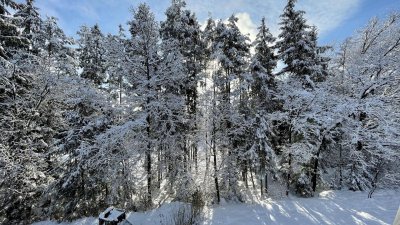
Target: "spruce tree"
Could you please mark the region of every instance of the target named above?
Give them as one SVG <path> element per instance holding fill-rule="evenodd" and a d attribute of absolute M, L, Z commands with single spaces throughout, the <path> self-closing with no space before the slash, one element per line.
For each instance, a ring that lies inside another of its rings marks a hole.
<path fill-rule="evenodd" d="M 105 53 L 104 38 L 99 26 L 97 24 L 90 28 L 83 25 L 78 33 L 79 37 L 78 43 L 79 45 L 79 54 L 80 66 L 82 69 L 81 77 L 93 81 L 95 84 L 100 85 L 104 82 L 106 77 L 105 74 L 105 61 L 104 57 Z"/>
<path fill-rule="evenodd" d="M 184 78 L 184 93 L 186 100 L 186 110 L 189 123 L 188 125 L 187 146 L 185 156 L 187 158 L 186 162 L 189 163 L 189 159 L 193 159 L 196 169 L 197 167 L 197 144 L 198 140 L 196 140 L 198 127 L 197 123 L 198 105 L 198 84 L 201 78 L 201 74 L 205 68 L 205 58 L 204 51 L 205 45 L 201 37 L 201 33 L 200 26 L 195 15 L 190 11 L 185 8 L 186 4 L 184 0 L 173 0 L 171 5 L 166 12 L 167 19 L 163 22 L 161 24 L 160 34 L 163 41 L 167 41 L 174 38 L 178 43 L 178 49 L 182 55 L 185 69 L 187 74 Z"/>
<path fill-rule="evenodd" d="M 246 102 L 246 87 L 248 78 L 246 73 L 247 65 L 247 58 L 249 55 L 249 50 L 248 37 L 241 34 L 236 24 L 238 19 L 234 16 L 230 16 L 227 25 L 220 21 L 215 28 L 215 35 L 212 47 L 212 59 L 216 61 L 220 67 L 213 75 L 213 81 L 216 88 L 216 107 L 218 118 L 216 121 L 219 132 L 215 134 L 219 143 L 214 143 L 226 158 L 221 172 L 224 190 L 227 197 L 232 198 L 240 197 L 238 191 L 238 182 L 240 169 L 245 169 L 242 158 L 245 148 L 248 143 L 243 135 L 247 127 L 247 123 L 245 119 L 246 114 L 243 102 Z"/>
<path fill-rule="evenodd" d="M 209 18 L 207 21 L 206 27 L 205 27 L 203 32 L 202 33 L 202 38 L 204 42 L 205 46 L 205 50 L 204 48 L 205 54 L 206 62 L 206 66 L 210 66 L 208 64 L 210 64 L 211 55 L 213 50 L 213 43 L 215 39 L 215 32 L 216 24 L 214 20 L 215 19 Z"/>
<path fill-rule="evenodd" d="M 266 25 L 265 18 L 262 18 L 260 27 L 258 27 L 258 33 L 254 42 L 253 45 L 255 49 L 255 53 L 253 56 L 253 62 L 251 66 L 252 70 L 261 71 L 270 75 L 271 75 L 276 66 L 276 62 L 277 58 L 274 53 L 273 46 L 276 39 L 274 38 Z"/>
<path fill-rule="evenodd" d="M 34 6 L 34 0 L 26 0 L 26 2 L 22 7 L 22 8 L 15 13 L 14 16 L 19 22 L 19 26 L 22 27 L 22 35 L 27 38 L 30 42 L 30 46 L 29 47 L 30 51 L 35 52 L 33 53 L 38 53 L 37 44 L 38 40 L 39 41 L 37 36 L 41 29 L 41 25 L 42 21 L 40 17 L 39 10 L 38 8 Z"/>
<path fill-rule="evenodd" d="M 163 41 L 161 48 L 162 52 L 160 65 L 158 70 L 161 89 L 159 92 L 159 114 L 160 120 L 158 123 L 158 128 L 157 135 L 160 140 L 160 145 L 164 154 L 168 160 L 164 164 L 171 167 L 167 174 L 171 190 L 176 190 L 175 199 L 182 201 L 189 201 L 194 191 L 194 181 L 191 176 L 191 172 L 188 161 L 186 140 L 188 125 L 187 120 L 185 96 L 185 78 L 187 74 L 186 68 L 183 62 L 184 57 L 179 50 L 179 43 L 177 39 L 172 38 Z"/>
<path fill-rule="evenodd" d="M 10 9 L 14 10 L 18 10 L 22 8 L 22 5 L 17 3 L 12 0 L 2 0 L 0 3 L 0 59 L 7 59 L 12 56 L 12 52 L 22 48 L 26 48 L 29 44 L 29 40 L 23 37 L 18 27 L 19 26 L 16 20 L 11 17 Z"/>
<path fill-rule="evenodd" d="M 19 33 L 22 29 L 12 16 L 2 14 L 0 18 L 2 54 L 0 65 L 0 100 L 1 104 L 0 111 L 0 159 L 2 163 L 0 175 L 0 196 L 3 200 L 0 204 L 0 221 L 8 224 L 19 223 L 28 223 L 39 218 L 37 203 L 39 197 L 50 180 L 46 171 L 49 167 L 46 155 L 53 143 L 52 137 L 55 133 L 54 124 L 58 122 L 48 98 L 50 91 L 50 86 L 46 79 L 48 74 L 43 74 L 43 66 L 40 59 L 26 51 L 29 41 Z M 11 1 L 1 1 L 2 12 L 7 12 L 5 7 L 14 6 Z"/>
<path fill-rule="evenodd" d="M 306 148 L 307 143 L 315 141 L 313 139 L 320 136 L 312 134 L 317 130 L 323 130 L 323 123 L 317 123 L 312 120 L 303 122 L 300 127 L 296 121 L 306 116 L 312 105 L 319 95 L 323 96 L 324 92 L 319 93 L 318 84 L 315 82 L 321 82 L 325 80 L 327 73 L 326 62 L 329 60 L 322 55 L 329 48 L 317 46 L 317 34 L 316 29 L 308 25 L 304 17 L 304 11 L 299 11 L 294 9 L 296 0 L 289 0 L 281 17 L 281 31 L 277 45 L 279 57 L 286 65 L 277 75 L 285 74 L 287 78 L 282 84 L 279 91 L 282 98 L 282 110 L 288 116 L 283 119 L 274 120 L 275 125 L 274 130 L 277 135 L 277 139 L 273 138 L 273 144 L 282 157 L 283 173 L 286 177 L 288 194 L 292 184 L 294 185 L 296 192 L 304 196 L 312 196 L 313 192 L 312 187 L 315 183 L 315 174 L 312 170 L 318 163 L 319 154 L 322 150 Z M 314 154 L 314 158 L 301 156 L 301 155 Z M 286 101 L 287 97 L 292 101 Z M 278 146 L 287 146 L 282 148 Z"/>
<path fill-rule="evenodd" d="M 37 49 L 39 52 L 39 54 L 43 60 L 49 71 L 57 75 L 57 77 L 68 75 L 69 76 L 77 74 L 76 69 L 77 60 L 75 58 L 75 51 L 70 47 L 75 41 L 71 38 L 66 36 L 62 29 L 58 25 L 57 18 L 53 17 L 48 17 L 41 23 L 41 31 L 37 35 Z"/>
<path fill-rule="evenodd" d="M 131 37 L 130 45 L 128 51 L 129 57 L 132 63 L 131 73 L 127 78 L 134 88 L 134 94 L 132 99 L 140 108 L 136 117 L 144 121 L 142 128 L 143 135 L 139 141 L 143 143 L 145 159 L 145 166 L 147 178 L 147 190 L 145 194 L 145 200 L 147 207 L 152 206 L 153 172 L 153 168 L 152 155 L 157 146 L 160 141 L 156 134 L 159 129 L 159 120 L 163 118 L 158 117 L 159 109 L 159 90 L 161 86 L 158 70 L 159 60 L 159 26 L 155 20 L 153 13 L 151 13 L 149 7 L 145 4 L 140 4 L 137 9 L 133 11 L 133 19 L 129 22 Z"/>
<path fill-rule="evenodd" d="M 310 27 L 306 23 L 304 16 L 305 11 L 299 11 L 294 9 L 297 0 L 288 0 L 288 2 L 281 17 L 282 21 L 280 22 L 281 28 L 280 27 L 281 32 L 279 35 L 280 40 L 277 43 L 279 57 L 285 64 L 285 66 L 281 72 L 287 72 L 292 73 L 296 76 L 302 79 L 305 79 L 305 76 L 309 74 L 309 60 L 310 54 L 312 54 L 310 46 L 309 34 L 308 30 Z"/>
<path fill-rule="evenodd" d="M 277 64 L 277 57 L 275 56 L 273 46 L 275 39 L 270 32 L 265 23 L 265 18 L 263 18 L 259 27 L 259 31 L 253 44 L 256 53 L 252 56 L 252 58 L 250 66 L 250 70 L 252 74 L 251 95 L 252 99 L 254 99 L 254 107 L 270 112 L 274 110 L 272 102 L 273 95 L 276 94 L 276 83 L 274 79 L 273 72 Z"/>
<path fill-rule="evenodd" d="M 119 105 L 122 106 L 123 102 L 123 93 L 127 86 L 126 78 L 129 72 L 129 62 L 127 57 L 127 53 L 128 41 L 125 35 L 125 31 L 121 25 L 119 27 L 119 31 L 117 35 L 107 35 L 105 43 L 106 43 L 106 65 L 108 77 L 107 82 L 110 85 L 109 90 L 114 98 L 118 99 Z"/>
<path fill-rule="evenodd" d="M 310 32 L 309 36 L 310 42 L 310 46 L 312 50 L 311 58 L 310 59 L 311 63 L 310 73 L 310 77 L 313 82 L 322 82 L 326 80 L 328 75 L 329 75 L 328 70 L 328 63 L 330 60 L 330 58 L 324 54 L 328 53 L 326 52 L 331 50 L 331 46 L 318 46 L 318 32 L 316 26 L 312 26 Z"/>
<path fill-rule="evenodd" d="M 326 64 L 330 59 L 322 55 L 330 48 L 326 46 L 320 47 L 317 44 L 317 31 L 315 27 L 310 27 L 307 23 L 304 17 L 305 12 L 300 10 L 295 10 L 294 8 L 297 0 L 289 0 L 284 10 L 284 13 L 280 16 L 282 20 L 280 23 L 281 27 L 281 32 L 279 35 L 280 40 L 277 43 L 279 58 L 281 60 L 285 63 L 285 67 L 277 74 L 290 73 L 302 81 L 304 87 L 309 88 L 314 88 L 314 82 L 319 82 L 325 80 L 327 73 L 327 68 Z"/>
<path fill-rule="evenodd" d="M 1 0 L 0 3 L 0 14 L 3 15 L 9 15 L 10 13 L 8 7 L 14 10 L 20 9 L 22 6 L 22 5 L 17 3 L 13 0 Z"/>
<path fill-rule="evenodd" d="M 203 95 L 205 101 L 209 103 L 208 107 L 204 108 L 204 115 L 208 115 L 205 119 L 205 126 L 209 129 L 206 132 L 206 140 L 209 135 L 210 139 L 209 151 L 212 156 L 212 162 L 213 173 L 212 177 L 214 185 L 216 197 L 216 202 L 219 204 L 221 200 L 220 184 L 219 179 L 219 168 L 217 159 L 219 155 L 217 149 L 217 138 L 218 140 L 217 133 L 218 126 L 217 122 L 220 119 L 217 108 L 217 87 L 213 81 L 210 85 L 207 81 L 209 76 L 214 82 L 216 79 L 217 72 L 213 70 L 216 68 L 216 62 L 210 59 L 213 53 L 213 47 L 216 35 L 215 31 L 216 27 L 215 21 L 211 18 L 207 19 L 207 24 L 202 34 L 202 38 L 205 43 L 206 48 L 204 49 L 207 61 L 206 65 L 208 70 L 212 72 L 208 76 L 204 82 L 204 87 L 207 89 L 209 85 L 211 90 L 210 90 Z M 209 157 L 206 161 L 211 161 Z M 206 167 L 206 172 L 209 170 Z"/>
<path fill-rule="evenodd" d="M 270 147 L 271 129 L 270 122 L 268 117 L 270 112 L 271 113 L 278 110 L 278 103 L 276 99 L 276 83 L 272 73 L 276 66 L 277 58 L 274 53 L 273 46 L 275 39 L 270 32 L 265 23 L 265 19 L 263 18 L 255 41 L 253 44 L 255 51 L 250 64 L 250 71 L 252 75 L 250 88 L 251 116 L 251 125 L 253 137 L 252 146 L 248 155 L 253 156 L 251 160 L 254 165 L 258 165 L 259 169 L 258 168 L 261 190 L 260 188 L 261 196 L 268 191 L 268 180 L 267 171 L 273 170 L 274 166 L 273 162 L 274 158 L 274 153 Z"/>

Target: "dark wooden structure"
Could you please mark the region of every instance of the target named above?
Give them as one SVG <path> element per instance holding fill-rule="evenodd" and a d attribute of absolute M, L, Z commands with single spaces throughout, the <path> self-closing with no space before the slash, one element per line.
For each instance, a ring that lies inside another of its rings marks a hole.
<path fill-rule="evenodd" d="M 124 210 L 115 208 L 113 207 L 109 207 L 103 212 L 99 215 L 99 225 L 118 225 L 131 224 L 126 219 L 126 215 Z"/>

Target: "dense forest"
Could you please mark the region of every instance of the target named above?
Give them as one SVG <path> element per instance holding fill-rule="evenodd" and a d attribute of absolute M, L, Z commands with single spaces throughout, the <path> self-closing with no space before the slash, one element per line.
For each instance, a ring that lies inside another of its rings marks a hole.
<path fill-rule="evenodd" d="M 318 29 L 307 22 L 302 11 L 295 9 L 296 0 L 289 0 L 281 15 L 279 36 L 273 37 L 267 25 L 275 21 L 260 20 L 256 40 L 251 42 L 248 36 L 240 32 L 235 15 L 226 20 L 210 18 L 202 26 L 193 12 L 186 8 L 185 0 L 173 0 L 166 12 L 164 21 L 159 22 L 146 4 L 135 5 L 126 31 L 121 25 L 118 34 L 104 34 L 98 25 L 81 27 L 76 39 L 66 36 L 54 17 L 43 18 L 33 0 L 20 4 L 12 0 L 0 0 L 0 224 L 22 224 L 45 219 L 67 220 L 95 215 L 111 205 L 134 211 L 154 208 L 166 201 L 194 202 L 200 200 L 210 204 L 217 204 L 223 201 L 245 201 L 249 191 L 264 197 L 284 197 L 289 194 L 311 198 L 318 190 L 345 189 L 373 192 L 376 188 L 397 188 L 400 183 L 400 14 L 395 12 L 382 19 L 374 18 L 337 47 L 318 46 Z"/>

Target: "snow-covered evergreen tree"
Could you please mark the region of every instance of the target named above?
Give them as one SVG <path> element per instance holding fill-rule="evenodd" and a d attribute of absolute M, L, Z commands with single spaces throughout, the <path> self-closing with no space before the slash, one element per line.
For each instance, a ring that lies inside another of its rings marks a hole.
<path fill-rule="evenodd" d="M 126 95 L 125 91 L 128 85 L 126 79 L 127 75 L 129 71 L 129 61 L 127 57 L 127 53 L 128 41 L 124 33 L 125 32 L 121 24 L 119 27 L 119 31 L 117 35 L 107 35 L 105 43 L 106 43 L 106 61 L 107 73 L 108 77 L 107 82 L 110 86 L 109 88 L 114 98 L 118 99 L 119 105 L 122 106 L 123 104 L 123 96 Z"/>
<path fill-rule="evenodd" d="M 329 74 L 328 65 L 328 61 L 329 63 L 330 59 L 327 55 L 328 51 L 330 51 L 332 47 L 328 46 L 318 46 L 318 34 L 316 26 L 312 26 L 310 32 L 309 36 L 310 40 L 310 46 L 312 50 L 310 61 L 310 66 L 309 75 L 311 80 L 315 82 L 321 82 L 325 80 Z"/>
<path fill-rule="evenodd" d="M 251 61 L 250 67 L 250 71 L 252 75 L 251 82 L 251 90 L 250 95 L 252 99 L 252 108 L 261 112 L 256 112 L 261 115 L 267 112 L 271 112 L 277 110 L 276 91 L 276 82 L 272 73 L 276 66 L 277 62 L 277 58 L 274 53 L 273 46 L 275 39 L 269 31 L 265 23 L 265 19 L 262 19 L 261 25 L 255 41 L 253 44 L 255 51 Z"/>
<path fill-rule="evenodd" d="M 37 203 L 39 197 L 52 178 L 47 173 L 49 166 L 47 155 L 54 140 L 53 139 L 57 129 L 58 117 L 54 112 L 52 105 L 48 98 L 50 91 L 50 85 L 47 81 L 47 74 L 43 74 L 43 67 L 40 63 L 39 59 L 28 52 L 24 48 L 13 52 L 8 61 L 0 65 L 1 74 L 0 81 L 0 100 L 1 104 L 0 115 L 0 137 L 1 141 L 0 152 L 1 170 L 0 196 L 3 200 L 1 204 L 2 210 L 0 213 L 1 222 L 6 217 L 5 223 L 14 223 L 20 221 L 25 221 L 24 223 L 37 219 L 41 214 L 41 209 Z"/>
<path fill-rule="evenodd" d="M 159 128 L 159 121 L 163 118 L 159 118 L 160 106 L 159 92 L 162 86 L 159 70 L 160 57 L 159 56 L 159 26 L 149 8 L 146 4 L 140 4 L 137 9 L 133 11 L 133 18 L 129 23 L 130 27 L 131 39 L 128 53 L 131 61 L 132 71 L 127 78 L 133 87 L 132 100 L 139 109 L 135 115 L 134 119 L 142 122 L 139 129 L 141 134 L 138 140 L 142 145 L 143 152 L 142 153 L 145 157 L 145 164 L 147 180 L 147 189 L 145 194 L 147 207 L 152 205 L 152 191 L 154 187 L 154 171 L 152 157 L 161 140 L 155 135 Z"/>
<path fill-rule="evenodd" d="M 38 220 L 55 219 L 60 221 L 96 215 L 110 205 L 130 210 L 146 210 L 167 201 L 184 201 L 195 205 L 203 200 L 219 203 L 224 200 L 246 200 L 250 185 L 259 193 L 273 197 L 275 187 L 286 185 L 286 192 L 310 198 L 319 190 L 330 189 L 370 190 L 369 198 L 378 187 L 399 187 L 400 119 L 399 78 L 400 64 L 400 14 L 394 13 L 384 20 L 374 19 L 343 43 L 332 61 L 326 55 L 328 47 L 318 45 L 318 28 L 308 26 L 303 12 L 294 9 L 296 0 L 289 0 L 282 15 L 281 32 L 277 43 L 262 19 L 254 44 L 254 53 L 251 57 L 249 39 L 239 31 L 237 18 L 232 16 L 224 22 L 208 19 L 203 33 L 194 14 L 187 9 L 184 0 L 174 0 L 166 12 L 166 20 L 159 25 L 147 4 L 140 4 L 132 13 L 133 17 L 129 23 L 130 37 L 126 37 L 121 26 L 118 33 L 103 35 L 98 26 L 80 28 L 78 46 L 59 28 L 56 17 L 49 17 L 42 21 L 33 0 L 20 4 L 12 0 L 0 0 L 0 224 L 29 224 Z M 279 59 L 285 64 L 283 70 L 274 74 Z"/>
<path fill-rule="evenodd" d="M 280 23 L 281 27 L 280 39 L 277 43 L 279 58 L 285 63 L 285 67 L 277 74 L 287 76 L 282 81 L 278 88 L 280 101 L 283 103 L 281 112 L 276 112 L 272 115 L 274 126 L 274 133 L 276 138 L 272 138 L 272 144 L 275 149 L 281 156 L 281 173 L 286 177 L 287 189 L 287 195 L 292 186 L 296 193 L 305 196 L 312 196 L 316 188 L 318 164 L 321 151 L 321 147 L 326 148 L 328 138 L 326 132 L 332 133 L 328 127 L 337 127 L 335 120 L 331 121 L 327 115 L 331 110 L 325 109 L 326 105 L 321 98 L 329 96 L 325 89 L 318 87 L 325 85 L 320 83 L 326 79 L 328 74 L 327 66 L 328 58 L 323 56 L 328 47 L 319 47 L 317 44 L 317 33 L 315 28 L 311 28 L 306 22 L 304 15 L 305 11 L 298 11 L 294 9 L 296 0 L 289 0 L 281 16 L 282 22 Z M 320 111 L 321 108 L 328 110 L 325 113 Z"/>
<path fill-rule="evenodd" d="M 255 54 L 253 55 L 253 59 L 250 67 L 252 71 L 263 73 L 268 76 L 271 76 L 274 69 L 275 69 L 277 62 L 277 58 L 274 53 L 273 45 L 276 39 L 272 35 L 269 30 L 269 29 L 266 25 L 265 18 L 262 18 L 260 27 L 258 27 L 258 33 L 254 42 L 253 45 L 255 49 Z M 273 78 L 270 78 L 264 81 L 270 81 Z M 272 85 L 273 83 L 269 84 Z"/>
<path fill-rule="evenodd" d="M 42 88 L 43 95 L 37 96 L 36 88 L 40 88 L 35 78 L 37 69 L 23 64 L 29 64 L 31 59 L 27 57 L 28 54 L 20 52 L 11 57 L 16 63 L 0 66 L 1 74 L 0 85 L 7 90 L 1 93 L 0 125 L 1 139 L 0 153 L 1 169 L 0 198 L 2 199 L 1 206 L 3 209 L 0 214 L 1 220 L 7 218 L 6 222 L 11 223 L 17 221 L 29 219 L 32 215 L 31 208 L 26 206 L 25 203 L 29 205 L 33 204 L 35 200 L 33 196 L 38 194 L 38 192 L 46 182 L 46 177 L 43 173 L 45 165 L 43 153 L 47 150 L 48 145 L 46 138 L 46 133 L 42 131 L 43 127 L 41 121 L 40 115 L 41 97 L 47 96 L 47 90 Z M 26 68 L 29 68 L 30 72 L 27 72 Z"/>
<path fill-rule="evenodd" d="M 0 33 L 1 31 L 0 40 L 0 58 L 2 64 L 4 59 L 8 59 L 13 54 L 12 52 L 23 47 L 28 47 L 29 41 L 23 36 L 18 28 L 18 24 L 16 20 L 12 16 L 9 10 L 18 10 L 22 8 L 22 5 L 19 4 L 12 0 L 5 0 L 0 2 Z"/>
<path fill-rule="evenodd" d="M 47 17 L 42 23 L 41 31 L 37 35 L 37 42 L 36 47 L 42 59 L 44 60 L 43 63 L 47 67 L 49 71 L 57 75 L 57 77 L 64 76 L 72 76 L 77 74 L 76 68 L 78 60 L 75 58 L 76 54 L 74 50 L 71 46 L 74 44 L 74 40 L 71 38 L 66 36 L 63 31 L 58 25 L 57 18 L 53 17 Z"/>
<path fill-rule="evenodd" d="M 36 46 L 38 41 L 37 39 L 37 35 L 41 29 L 41 25 L 42 21 L 40 17 L 39 10 L 38 8 L 34 6 L 35 1 L 33 0 L 26 0 L 26 3 L 22 5 L 21 9 L 16 12 L 13 16 L 18 20 L 19 25 L 22 29 L 22 35 L 30 41 L 30 45 L 29 48 L 31 52 L 36 53 L 38 51 Z"/>
<path fill-rule="evenodd" d="M 162 60 L 159 67 L 159 76 L 161 88 L 159 95 L 159 102 L 158 128 L 157 135 L 160 141 L 160 145 L 167 159 L 163 164 L 168 166 L 169 170 L 167 174 L 172 189 L 176 191 L 175 198 L 179 200 L 188 201 L 194 192 L 194 181 L 191 176 L 191 171 L 188 163 L 187 148 L 188 147 L 186 143 L 188 122 L 185 111 L 186 107 L 185 100 L 185 79 L 187 71 L 183 62 L 183 56 L 179 50 L 179 43 L 177 39 L 171 38 L 163 41 L 161 48 L 162 52 Z"/>
<path fill-rule="evenodd" d="M 251 120 L 252 126 L 253 142 L 249 153 L 252 155 L 251 160 L 252 164 L 257 165 L 257 171 L 260 178 L 261 194 L 266 193 L 268 189 L 267 178 L 267 171 L 271 171 L 275 169 L 274 160 L 274 153 L 270 147 L 271 129 L 271 125 L 269 120 L 268 113 L 278 110 L 278 103 L 276 95 L 276 83 L 272 73 L 276 65 L 277 61 L 272 44 L 274 43 L 275 39 L 270 32 L 265 23 L 265 19 L 263 18 L 255 41 L 253 44 L 255 50 L 255 54 L 252 57 L 250 69 L 252 76 L 250 83 Z"/>
<path fill-rule="evenodd" d="M 312 82 L 310 81 L 310 77 L 314 63 L 313 60 L 315 52 L 315 44 L 312 36 L 313 32 L 310 32 L 310 26 L 306 23 L 306 19 L 304 17 L 305 11 L 295 10 L 295 4 L 297 0 L 289 0 L 281 16 L 280 28 L 281 32 L 279 35 L 279 39 L 276 45 L 278 49 L 279 59 L 285 63 L 285 66 L 280 73 L 290 73 L 302 80 L 305 86 L 309 87 L 312 86 Z"/>
<path fill-rule="evenodd" d="M 188 122 L 188 131 L 186 141 L 188 144 L 185 155 L 188 166 L 190 166 L 189 159 L 192 159 L 195 163 L 197 169 L 197 134 L 198 128 L 197 124 L 198 106 L 198 85 L 205 68 L 205 56 L 204 51 L 205 45 L 201 37 L 201 33 L 200 26 L 195 15 L 189 10 L 185 9 L 186 3 L 182 0 L 173 0 L 171 5 L 166 12 L 167 19 L 161 23 L 160 35 L 163 41 L 174 39 L 178 42 L 178 49 L 183 57 L 183 61 L 187 75 L 183 79 L 185 80 L 184 84 L 186 99 Z"/>
<path fill-rule="evenodd" d="M 218 118 L 216 120 L 216 125 L 218 132 L 216 136 L 217 143 L 215 144 L 225 159 L 223 162 L 223 170 L 219 171 L 222 178 L 223 185 L 221 186 L 227 198 L 235 198 L 239 197 L 238 184 L 240 169 L 246 169 L 245 161 L 243 157 L 247 144 L 245 135 L 247 127 L 247 123 L 245 120 L 245 115 L 240 113 L 239 110 L 245 110 L 242 103 L 246 98 L 246 85 L 248 85 L 248 74 L 246 73 L 247 65 L 247 59 L 249 55 L 249 50 L 248 37 L 241 34 L 236 24 L 238 19 L 234 16 L 231 16 L 226 25 L 221 21 L 216 25 L 213 41 L 211 58 L 217 62 L 220 67 L 213 75 L 213 81 L 216 88 L 216 107 Z"/>
<path fill-rule="evenodd" d="M 97 24 L 90 28 L 83 25 L 78 33 L 79 37 L 78 43 L 79 45 L 79 52 L 80 66 L 82 69 L 81 77 L 87 79 L 92 80 L 95 84 L 100 85 L 106 80 L 105 70 L 106 72 L 104 55 L 105 55 L 104 37 L 98 25 Z"/>

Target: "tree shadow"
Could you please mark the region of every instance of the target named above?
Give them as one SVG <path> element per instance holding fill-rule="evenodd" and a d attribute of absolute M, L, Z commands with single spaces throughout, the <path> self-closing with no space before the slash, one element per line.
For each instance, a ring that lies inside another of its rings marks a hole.
<path fill-rule="evenodd" d="M 206 219 L 203 224 L 206 225 L 217 225 L 221 224 L 228 225 L 239 225 L 243 224 L 260 225 L 267 225 L 271 224 L 284 225 L 292 224 L 301 225 L 315 225 L 319 224 L 334 225 L 390 225 L 397 211 L 398 202 L 393 201 L 393 208 L 388 202 L 389 198 L 384 201 L 371 201 L 361 196 L 353 201 L 342 196 L 338 198 L 332 194 L 330 197 L 326 197 L 305 199 L 295 198 L 276 201 L 270 200 L 264 200 L 258 203 L 248 204 L 230 204 L 219 206 L 215 206 L 208 208 Z"/>

